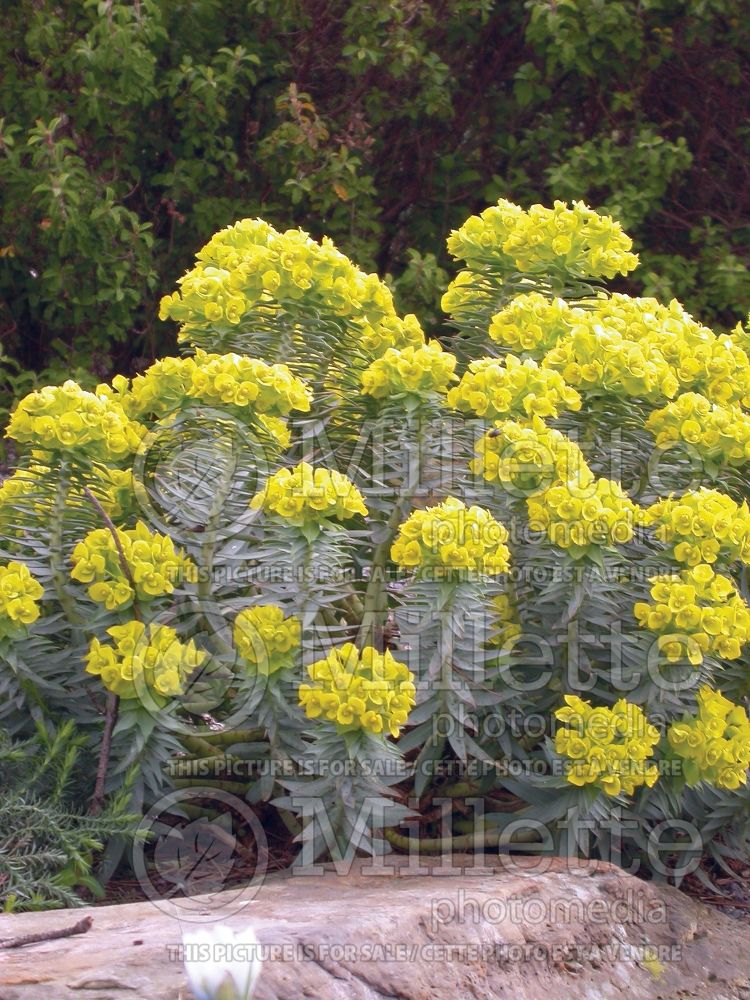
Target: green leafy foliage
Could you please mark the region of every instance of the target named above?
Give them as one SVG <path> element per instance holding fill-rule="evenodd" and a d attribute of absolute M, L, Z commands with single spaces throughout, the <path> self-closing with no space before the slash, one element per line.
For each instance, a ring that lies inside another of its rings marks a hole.
<path fill-rule="evenodd" d="M 80 780 L 92 763 L 85 736 L 77 734 L 70 720 L 54 732 L 39 724 L 33 736 L 23 741 L 13 742 L 0 730 L 0 762 L 3 778 L 2 808 L 0 818 L 0 907 L 8 913 L 82 905 L 81 891 L 97 898 L 103 897 L 103 888 L 92 873 L 95 860 L 112 836 L 133 836 L 137 817 L 128 812 L 129 793 L 126 781 L 104 813 L 95 817 L 82 813 Z"/>
<path fill-rule="evenodd" d="M 400 316 L 389 284 L 355 266 L 332 242 L 245 218 L 213 235 L 159 313 L 179 323 L 180 356 L 166 356 L 132 379 L 120 375 L 89 392 L 72 380 L 29 393 L 11 414 L 6 436 L 27 450 L 0 491 L 0 534 L 10 559 L 0 565 L 0 716 L 8 733 L 28 738 L 38 725 L 76 725 L 92 769 L 70 761 L 81 800 L 95 810 L 125 794 L 148 816 L 176 792 L 187 795 L 186 816 L 221 815 L 226 799 L 276 818 L 297 837 L 300 863 L 396 849 L 442 850 L 496 847 L 608 858 L 679 882 L 704 851 L 720 864 L 748 852 L 749 685 L 742 655 L 750 642 L 748 465 L 750 461 L 750 359 L 746 329 L 716 335 L 679 305 L 609 290 L 638 267 L 631 240 L 617 221 L 578 202 L 528 208 L 501 199 L 450 234 L 447 252 L 463 265 L 441 300 L 452 336 L 428 341 L 415 315 Z M 412 254 L 406 274 L 429 308 L 435 306 L 420 278 L 439 269 L 437 256 Z M 121 856 L 122 838 L 108 845 L 105 871 Z"/>
<path fill-rule="evenodd" d="M 173 345 L 155 321 L 157 288 L 172 285 L 206 234 L 241 217 L 264 216 L 279 228 L 303 225 L 317 238 L 326 233 L 368 270 L 391 275 L 402 307 L 439 326 L 435 304 L 445 284 L 443 238 L 471 212 L 502 195 L 523 204 L 578 197 L 617 214 L 646 249 L 642 273 L 629 290 L 681 298 L 689 308 L 728 328 L 750 292 L 747 268 L 748 30 L 742 1 L 610 0 L 443 0 L 268 4 L 265 0 L 140 0 L 89 0 L 72 6 L 22 0 L 7 11 L 0 46 L 0 155 L 5 188 L 0 215 L 0 339 L 17 366 L 2 377 L 5 408 L 37 377 L 42 384 L 57 381 L 57 360 L 104 375 L 135 370 Z"/>

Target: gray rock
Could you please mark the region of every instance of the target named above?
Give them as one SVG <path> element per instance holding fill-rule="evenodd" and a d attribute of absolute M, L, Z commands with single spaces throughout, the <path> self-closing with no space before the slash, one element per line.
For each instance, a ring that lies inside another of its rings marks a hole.
<path fill-rule="evenodd" d="M 86 934 L 0 951 L 0 1000 L 191 1000 L 180 954 L 182 935 L 221 921 L 238 930 L 251 923 L 264 949 L 264 964 L 256 996 L 262 1000 L 479 1000 L 496 997 L 517 1000 L 562 1000 L 569 997 L 594 1000 L 672 1000 L 683 997 L 728 1000 L 750 997 L 750 926 L 702 906 L 675 889 L 641 881 L 608 864 L 549 859 L 471 858 L 421 860 L 393 857 L 380 864 L 359 859 L 345 875 L 331 869 L 272 875 L 259 889 L 235 890 L 159 904 L 150 902 L 0 917 L 0 939 L 69 927 L 87 913 L 93 917 L 93 928 Z"/>

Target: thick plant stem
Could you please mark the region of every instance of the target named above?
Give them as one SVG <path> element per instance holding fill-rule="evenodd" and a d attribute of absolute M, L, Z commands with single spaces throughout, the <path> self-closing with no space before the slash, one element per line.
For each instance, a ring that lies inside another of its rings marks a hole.
<path fill-rule="evenodd" d="M 348 615 L 352 623 L 361 622 L 364 611 L 364 605 L 355 592 L 344 597 L 340 601 Z"/>
<path fill-rule="evenodd" d="M 198 596 L 202 607 L 214 604 L 213 589 L 213 567 L 217 540 L 216 535 L 220 525 L 221 514 L 231 486 L 234 469 L 231 461 L 226 463 L 222 475 L 216 485 L 215 502 L 205 526 L 204 540 L 200 547 L 200 560 L 198 580 Z M 215 628 L 208 611 L 203 610 L 203 616 L 210 630 L 218 651 L 223 654 L 233 656 L 235 652 L 233 646 L 224 640 L 219 628 Z"/>
<path fill-rule="evenodd" d="M 318 605 L 311 591 L 311 582 L 314 576 L 315 556 L 314 549 L 316 544 L 308 538 L 304 538 L 303 549 L 304 554 L 299 565 L 292 563 L 294 571 L 301 570 L 300 577 L 297 587 L 297 600 L 300 611 L 304 618 L 304 613 L 309 610 L 311 602 L 316 609 Z"/>
<path fill-rule="evenodd" d="M 386 580 L 390 551 L 399 528 L 407 512 L 420 481 L 422 454 L 423 435 L 421 429 L 415 434 L 416 452 L 415 460 L 410 465 L 406 483 L 401 495 L 396 503 L 386 524 L 384 536 L 375 548 L 372 559 L 370 576 L 363 600 L 363 614 L 356 644 L 361 648 L 369 645 L 382 648 L 382 626 L 388 607 Z M 408 424 L 407 434 L 411 435 L 414 420 L 412 416 Z"/>
<path fill-rule="evenodd" d="M 63 558 L 63 521 L 69 484 L 68 470 L 62 463 L 53 507 L 50 540 L 52 572 L 58 598 L 71 624 L 82 625 L 82 618 L 75 609 L 74 601 L 65 589 L 66 575 Z M 108 766 L 114 729 L 117 721 L 119 706 L 119 697 L 111 692 L 107 695 L 103 729 L 94 788 L 89 810 L 92 815 L 98 815 L 103 807 Z M 121 561 L 124 573 L 135 590 L 131 573 L 113 523 L 89 488 L 84 486 L 84 493 L 93 503 L 112 533 Z"/>
<path fill-rule="evenodd" d="M 255 728 L 248 730 L 234 730 L 230 731 L 220 730 L 203 730 L 190 735 L 185 738 L 192 741 L 199 738 L 213 749 L 215 745 L 224 746 L 240 742 L 259 742 L 267 739 L 266 729 L 262 728 Z"/>
<path fill-rule="evenodd" d="M 363 602 L 363 613 L 358 636 L 358 645 L 362 648 L 370 644 L 378 649 L 382 641 L 382 622 L 387 609 L 387 595 L 385 585 L 388 558 L 397 527 L 400 522 L 400 508 L 397 504 L 389 520 L 384 538 L 374 551 L 369 579 Z"/>
<path fill-rule="evenodd" d="M 176 765 L 191 764 L 208 759 L 229 759 L 226 755 L 217 748 L 216 752 L 209 755 L 200 752 L 186 753 L 180 753 L 179 756 L 171 758 L 166 765 L 173 772 Z"/>
<path fill-rule="evenodd" d="M 196 776 L 195 778 L 183 777 L 172 777 L 172 783 L 176 789 L 187 788 L 198 788 L 203 787 L 226 792 L 236 795 L 245 791 L 246 784 L 240 781 L 236 782 L 227 781 L 210 777 Z"/>
<path fill-rule="evenodd" d="M 429 665 L 429 674 L 434 679 L 443 679 L 451 667 L 454 653 L 453 634 L 450 624 L 454 621 L 456 595 L 461 585 L 460 581 L 449 581 L 437 585 L 433 610 L 437 616 L 443 616 L 442 620 L 446 622 L 440 630 L 434 654 Z"/>
<path fill-rule="evenodd" d="M 488 847 L 498 847 L 503 837 L 503 831 L 497 830 L 473 833 L 457 836 L 419 839 L 399 834 L 394 829 L 386 829 L 383 834 L 390 845 L 400 850 L 418 853 L 434 853 L 439 854 L 469 850 L 481 850 Z M 528 829 L 516 831 L 508 842 L 508 846 L 532 843 L 539 841 L 538 832 Z"/>
<path fill-rule="evenodd" d="M 452 785 L 441 787 L 440 792 L 441 796 L 449 798 L 462 798 L 476 796 L 481 794 L 479 783 L 470 781 L 460 781 Z"/>
<path fill-rule="evenodd" d="M 188 750 L 200 755 L 204 758 L 224 757 L 225 754 L 221 747 L 214 746 L 205 739 L 201 737 L 192 735 L 186 735 L 181 738 L 182 745 Z"/>

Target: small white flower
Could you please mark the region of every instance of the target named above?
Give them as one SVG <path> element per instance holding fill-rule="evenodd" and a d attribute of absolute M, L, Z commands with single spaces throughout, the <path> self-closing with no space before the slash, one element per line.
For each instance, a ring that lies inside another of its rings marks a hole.
<path fill-rule="evenodd" d="M 239 933 L 224 925 L 219 925 L 209 929 L 203 929 L 183 937 L 185 956 L 185 967 L 191 988 L 197 1000 L 250 1000 L 261 969 L 259 941 L 250 926 Z"/>

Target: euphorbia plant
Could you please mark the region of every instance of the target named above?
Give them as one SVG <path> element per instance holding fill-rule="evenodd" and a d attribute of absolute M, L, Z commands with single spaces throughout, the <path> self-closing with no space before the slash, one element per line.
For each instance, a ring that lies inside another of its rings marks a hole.
<path fill-rule="evenodd" d="M 398 317 L 388 287 L 360 271 L 330 243 L 247 219 L 214 235 L 162 308 L 162 318 L 178 321 L 182 355 L 87 393 L 71 382 L 32 393 L 17 406 L 6 433 L 29 450 L 17 472 L 0 489 L 0 523 L 10 560 L 0 571 L 5 726 L 28 730 L 33 713 L 76 719 L 100 754 L 94 804 L 137 762 L 142 803 L 191 780 L 190 761 L 212 761 L 216 786 L 273 805 L 306 844 L 305 860 L 332 851 L 523 845 L 660 863 L 656 832 L 689 818 L 715 855 L 748 848 L 749 681 L 740 656 L 750 636 L 744 569 L 750 561 L 750 515 L 745 498 L 750 447 L 750 362 L 744 330 L 716 336 L 675 303 L 608 293 L 601 281 L 633 270 L 638 262 L 620 225 L 580 204 L 523 209 L 502 200 L 451 235 L 448 249 L 465 264 L 443 299 L 457 332 L 444 343 L 426 339 L 415 316 Z M 270 763 L 259 779 L 249 773 L 258 762 Z"/>

